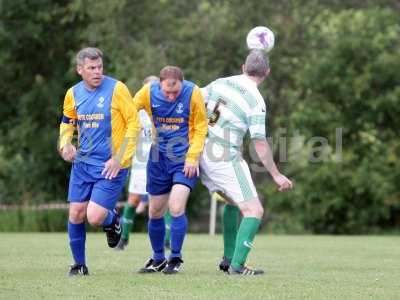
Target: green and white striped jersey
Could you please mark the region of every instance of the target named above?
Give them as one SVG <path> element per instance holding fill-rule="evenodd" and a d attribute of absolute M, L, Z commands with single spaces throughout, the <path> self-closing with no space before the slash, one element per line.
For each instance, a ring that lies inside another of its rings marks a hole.
<path fill-rule="evenodd" d="M 257 84 L 245 75 L 240 75 L 218 79 L 203 88 L 202 91 L 207 107 L 207 113 L 209 118 L 208 135 L 208 143 L 212 142 L 213 144 L 226 149 L 228 148 L 231 156 L 237 154 L 242 145 L 245 134 L 248 130 L 252 139 L 266 139 L 265 125 L 266 111 L 266 106 L 264 100 L 257 87 Z"/>

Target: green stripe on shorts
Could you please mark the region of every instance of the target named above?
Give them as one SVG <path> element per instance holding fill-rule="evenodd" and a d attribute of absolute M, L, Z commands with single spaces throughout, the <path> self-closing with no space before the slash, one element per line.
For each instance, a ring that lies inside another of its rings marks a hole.
<path fill-rule="evenodd" d="M 233 161 L 233 166 L 235 173 L 237 179 L 245 201 L 249 200 L 255 197 L 252 192 L 251 187 L 245 172 L 242 166 L 239 161 Z"/>

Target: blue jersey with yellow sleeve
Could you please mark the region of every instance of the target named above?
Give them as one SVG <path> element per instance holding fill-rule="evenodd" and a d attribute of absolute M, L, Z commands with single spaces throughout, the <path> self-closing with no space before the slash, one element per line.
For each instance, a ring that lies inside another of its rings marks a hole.
<path fill-rule="evenodd" d="M 137 135 L 140 129 L 137 113 L 133 104 L 131 96 L 127 87 L 121 82 L 105 75 L 102 82 L 96 89 L 92 90 L 87 89 L 83 81 L 80 82 L 67 91 L 64 101 L 63 117 L 60 127 L 60 140 L 59 148 L 61 149 L 65 144 L 70 143 L 75 129 L 78 128 L 78 152 L 74 161 L 82 161 L 88 164 L 101 166 L 112 157 L 120 161 L 122 168 L 127 168 L 130 164 L 132 155 L 135 149 Z"/>
<path fill-rule="evenodd" d="M 204 142 L 207 131 L 207 119 L 205 109 L 204 100 L 199 88 L 194 83 L 184 80 L 182 83 L 182 88 L 176 100 L 172 102 L 167 100 L 162 92 L 160 82 L 154 82 L 146 85 L 135 95 L 134 100 L 137 111 L 144 108 L 152 120 L 155 131 L 153 135 L 154 143 L 161 152 L 166 154 L 169 159 L 182 157 L 189 162 L 197 162 L 204 145 Z"/>

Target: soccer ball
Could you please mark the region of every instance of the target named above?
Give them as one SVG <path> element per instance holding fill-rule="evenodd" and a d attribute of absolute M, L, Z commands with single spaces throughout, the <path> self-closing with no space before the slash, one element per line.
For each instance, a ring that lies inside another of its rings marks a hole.
<path fill-rule="evenodd" d="M 247 35 L 247 40 L 246 38 L 248 48 L 251 49 L 258 49 L 266 51 L 264 52 L 269 52 L 274 46 L 275 36 L 274 38 L 274 33 L 268 28 L 264 26 L 258 26 L 252 29 L 251 29 Z"/>

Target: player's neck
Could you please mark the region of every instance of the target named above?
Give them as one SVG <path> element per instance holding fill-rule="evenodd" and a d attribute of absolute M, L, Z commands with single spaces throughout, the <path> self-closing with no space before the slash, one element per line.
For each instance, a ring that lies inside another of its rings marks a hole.
<path fill-rule="evenodd" d="M 261 84 L 263 82 L 263 78 L 261 78 L 257 76 L 252 76 L 245 74 L 247 77 L 248 78 L 255 83 L 256 83 L 257 86 Z"/>

